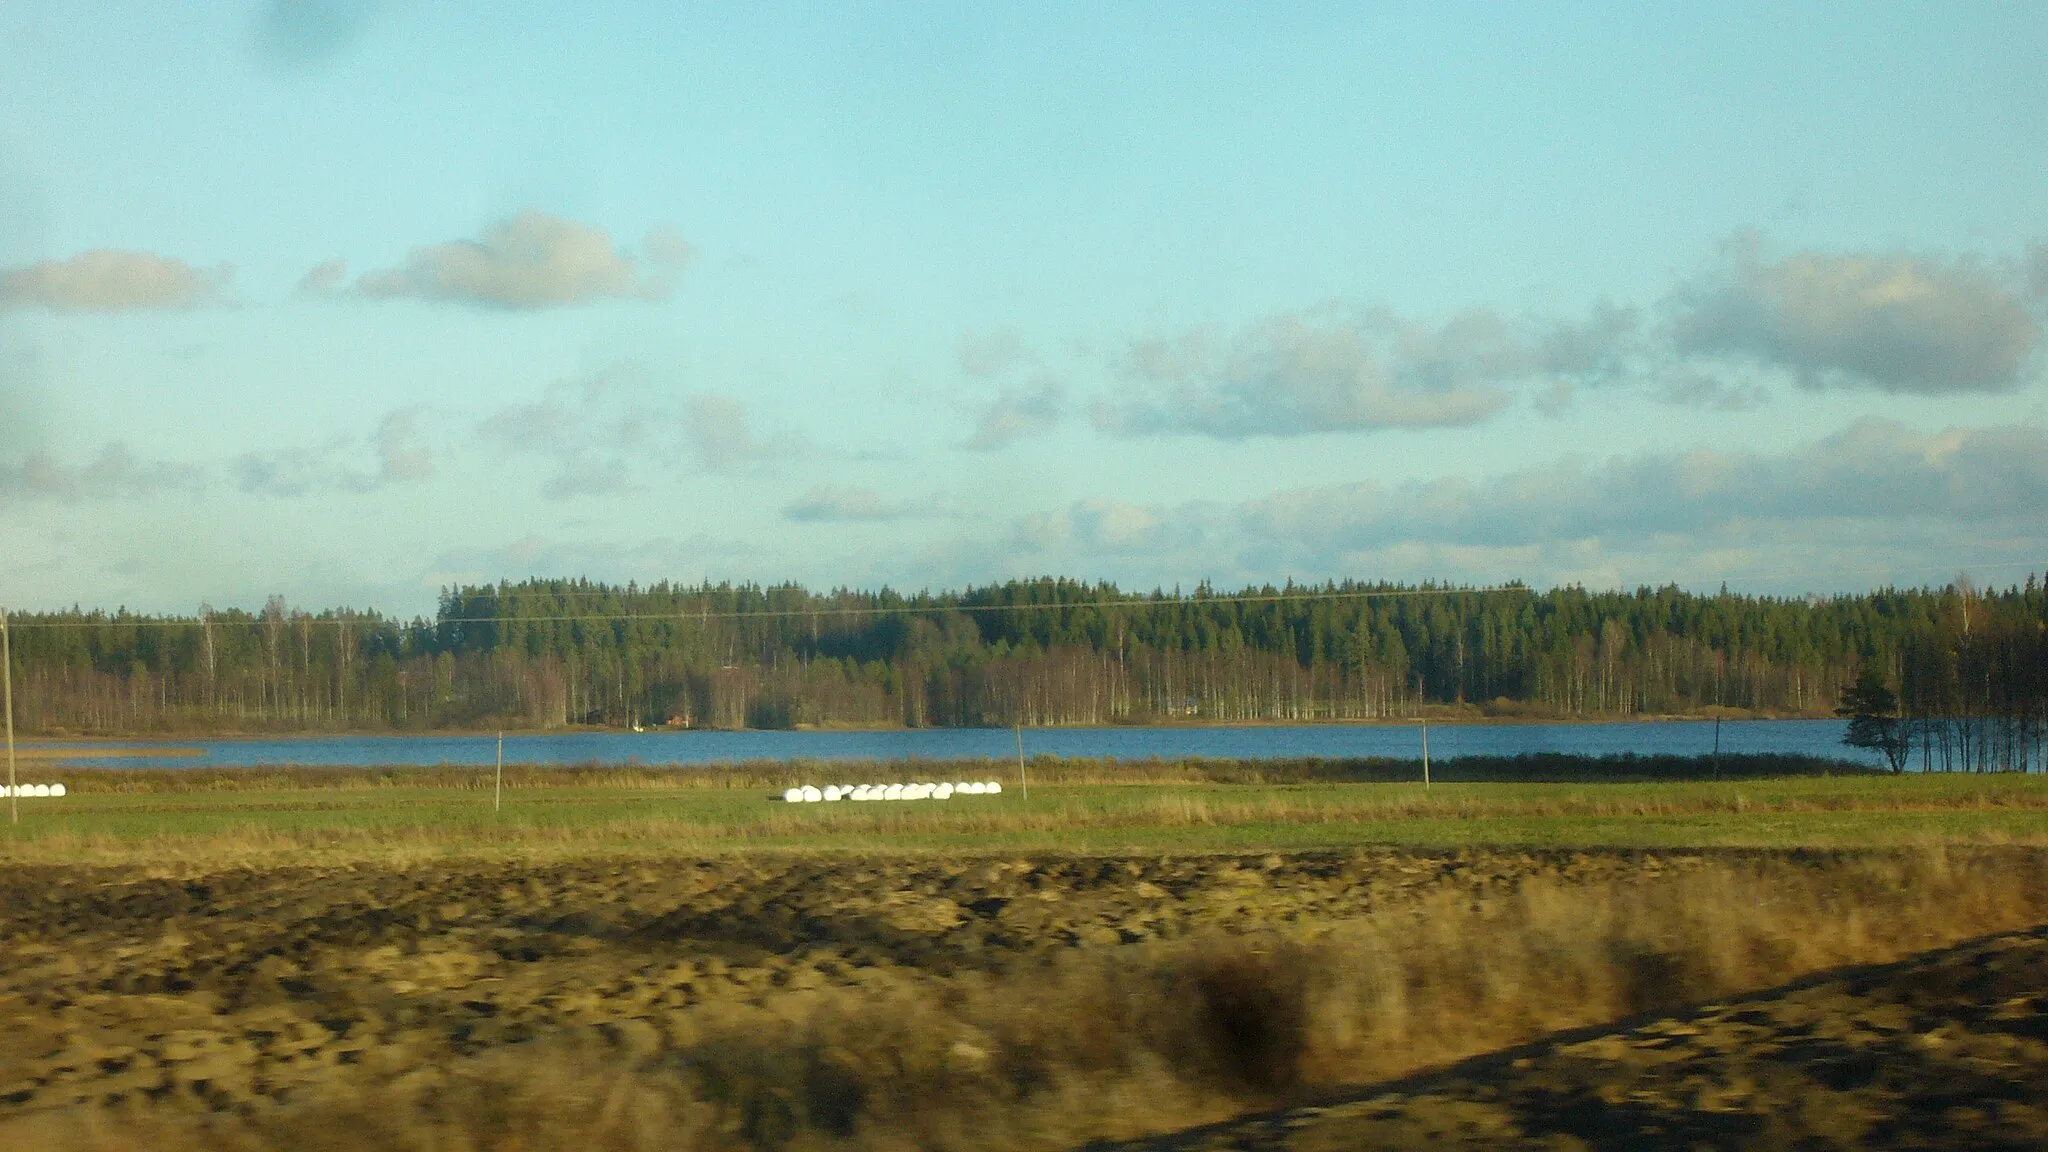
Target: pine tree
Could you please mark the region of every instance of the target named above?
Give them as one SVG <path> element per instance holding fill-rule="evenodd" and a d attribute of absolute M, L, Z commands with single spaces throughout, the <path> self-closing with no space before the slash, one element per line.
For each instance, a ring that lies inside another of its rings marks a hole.
<path fill-rule="evenodd" d="M 1855 683 L 1845 689 L 1836 713 L 1850 721 L 1842 740 L 1847 746 L 1880 751 L 1895 774 L 1903 771 L 1909 748 L 1909 732 L 1899 717 L 1897 696 L 1887 685 L 1876 663 L 1866 660 Z"/>

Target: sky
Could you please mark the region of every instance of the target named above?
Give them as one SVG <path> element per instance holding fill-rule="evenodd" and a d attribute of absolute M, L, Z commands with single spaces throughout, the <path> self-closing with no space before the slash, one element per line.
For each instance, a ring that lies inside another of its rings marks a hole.
<path fill-rule="evenodd" d="M 1386 579 L 1833 594 L 1887 585 L 2014 582 L 2048 564 L 2048 7 L 2037 4 L 1259 4 L 557 4 L 299 0 L 181 5 L 0 0 L 0 605 L 181 612 L 264 601 L 429 613 L 444 586 L 538 576 L 943 589 L 1047 573 L 1145 588 Z"/>

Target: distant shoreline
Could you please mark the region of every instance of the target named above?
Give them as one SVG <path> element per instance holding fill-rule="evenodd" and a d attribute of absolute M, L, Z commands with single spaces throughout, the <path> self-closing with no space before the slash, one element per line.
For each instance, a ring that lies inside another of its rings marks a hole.
<path fill-rule="evenodd" d="M 137 748 L 138 753 L 160 745 L 199 742 L 247 742 L 344 739 L 492 739 L 501 734 L 509 738 L 584 735 L 632 736 L 636 735 L 817 733 L 836 734 L 966 731 L 1011 731 L 1009 726 L 956 727 L 889 725 L 829 724 L 774 728 L 713 728 L 649 727 L 640 732 L 616 727 L 577 725 L 543 728 L 430 729 L 413 731 L 361 730 L 226 731 L 119 736 L 58 734 L 16 738 L 18 751 L 25 757 L 36 750 L 57 751 L 78 746 Z M 1666 724 L 1702 724 L 1718 719 L 1736 723 L 1832 720 L 1834 716 L 1765 714 L 1729 710 L 1723 713 L 1579 717 L 1490 716 L 1451 712 L 1415 717 L 1362 720 L 1246 721 L 1186 721 L 1167 723 L 1025 725 L 1025 731 L 1130 730 L 1286 730 L 1316 728 L 1416 728 L 1426 724 L 1436 727 L 1528 727 Z"/>

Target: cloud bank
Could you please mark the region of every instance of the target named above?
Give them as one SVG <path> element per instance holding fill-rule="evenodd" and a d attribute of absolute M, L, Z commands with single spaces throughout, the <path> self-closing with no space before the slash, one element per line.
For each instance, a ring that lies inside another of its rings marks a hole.
<path fill-rule="evenodd" d="M 1890 421 L 1866 418 L 1829 437 L 1783 454 L 1696 450 L 1616 458 L 1598 466 L 1575 458 L 1482 480 L 1455 478 L 1390 488 L 1369 482 L 1288 492 L 1245 505 L 1241 510 L 1244 529 L 1266 540 L 1320 541 L 1328 547 L 1378 545 L 1407 539 L 1497 546 L 1592 538 L 1642 539 L 1659 534 L 1703 534 L 1743 523 L 1842 520 L 1888 523 L 1918 518 L 1954 525 L 2022 524 L 2048 499 L 2048 431 L 2023 426 L 1952 430 L 1922 435 Z"/>
<path fill-rule="evenodd" d="M 1712 265 L 1678 283 L 1650 314 L 1604 300 L 1575 321 L 1509 317 L 1488 309 L 1467 310 L 1438 325 L 1410 320 L 1383 308 L 1324 307 L 1263 317 L 1234 330 L 1214 325 L 1131 340 L 1113 370 L 1118 382 L 1091 406 L 1097 429 L 1122 437 L 1192 434 L 1225 440 L 1474 425 L 1492 419 L 1520 395 L 1554 416 L 1591 388 L 1628 387 L 1675 406 L 1726 411 L 1755 407 L 1776 384 L 1931 396 L 2016 391 L 2036 378 L 2042 344 L 2039 306 L 2048 299 L 2048 246 L 2037 246 L 2016 262 L 1937 258 L 1900 251 L 1767 253 L 1761 237 L 1747 233 L 1729 242 Z M 962 350 L 966 369 L 1006 363 L 1007 345 L 992 339 Z M 1000 444 L 1016 403 L 992 407 L 976 440 Z"/>
<path fill-rule="evenodd" d="M 1142 505 L 1095 499 L 1018 519 L 994 553 L 1031 568 L 1139 571 L 1155 578 L 1272 579 L 1279 575 L 1448 576 L 1486 581 L 1517 577 L 1621 583 L 1616 557 L 1640 557 L 1637 578 L 1703 580 L 1800 557 L 1823 587 L 1848 586 L 1838 571 L 1847 558 L 1866 557 L 1893 568 L 1922 559 L 1938 570 L 1995 552 L 2041 563 L 2045 540 L 2038 511 L 2048 499 L 2048 429 L 2027 425 L 1951 429 L 1926 435 L 1887 420 L 1863 419 L 1832 435 L 1782 453 L 1699 450 L 1621 456 L 1600 463 L 1573 457 L 1480 479 L 1451 476 L 1397 486 L 1368 481 L 1289 490 L 1235 504 Z"/>

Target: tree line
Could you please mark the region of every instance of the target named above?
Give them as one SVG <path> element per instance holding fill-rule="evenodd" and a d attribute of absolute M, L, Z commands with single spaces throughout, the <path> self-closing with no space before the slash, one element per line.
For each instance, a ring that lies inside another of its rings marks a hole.
<path fill-rule="evenodd" d="M 1943 612 L 1907 637 L 1904 643 L 1862 663 L 1856 681 L 1846 687 L 1836 713 L 1849 721 L 1845 742 L 1881 753 L 1895 772 L 1914 767 L 1927 771 L 2048 770 L 2048 646 L 2040 611 L 2001 611 L 2000 597 L 1982 595 L 1965 579 L 1952 586 Z M 2036 591 L 2031 579 L 2025 592 Z"/>
<path fill-rule="evenodd" d="M 110 735 L 187 731 L 322 731 L 591 725 L 774 728 L 813 724 L 943 726 L 1369 720 L 1461 708 L 1496 715 L 1573 718 L 1690 714 L 1721 708 L 1768 715 L 1828 716 L 1867 666 L 1879 670 L 1921 735 L 1928 766 L 1975 767 L 2039 759 L 2043 699 L 2044 588 L 2033 576 L 2022 585 L 1982 591 L 1963 579 L 1944 587 L 1807 598 L 1691 593 L 1675 587 L 1612 591 L 1344 583 L 1217 590 L 1125 592 L 1109 584 L 1046 578 L 929 594 L 735 584 L 616 586 L 576 579 L 449 587 L 433 616 L 407 619 L 348 609 L 303 610 L 276 596 L 256 611 L 207 607 L 183 617 L 74 609 L 13 617 L 17 719 L 25 733 Z"/>

